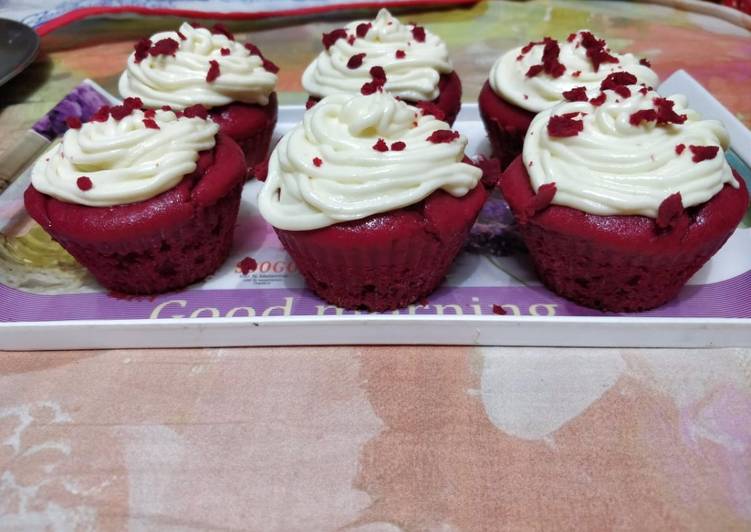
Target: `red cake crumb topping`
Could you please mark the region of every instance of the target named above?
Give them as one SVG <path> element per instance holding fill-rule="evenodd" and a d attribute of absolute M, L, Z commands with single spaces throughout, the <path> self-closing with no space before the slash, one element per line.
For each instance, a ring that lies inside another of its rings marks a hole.
<path fill-rule="evenodd" d="M 693 153 L 692 160 L 695 164 L 703 161 L 708 160 L 714 159 L 717 155 L 719 151 L 719 146 L 704 146 L 690 145 L 689 150 Z"/>
<path fill-rule="evenodd" d="M 124 105 L 129 108 L 133 109 L 137 109 L 142 108 L 143 104 L 142 100 L 138 97 L 128 97 L 124 99 L 123 104 Z"/>
<path fill-rule="evenodd" d="M 391 151 L 403 151 L 406 147 L 406 143 L 402 141 L 397 141 L 393 143 L 392 142 L 391 147 L 390 146 Z"/>
<path fill-rule="evenodd" d="M 432 102 L 428 101 L 417 102 L 416 106 L 421 110 L 423 115 L 431 115 L 439 120 L 443 121 L 445 118 L 445 112 L 437 105 Z"/>
<path fill-rule="evenodd" d="M 658 228 L 662 229 L 666 229 L 674 226 L 677 220 L 682 214 L 684 209 L 683 208 L 680 191 L 669 196 L 659 205 L 657 217 L 655 221 Z"/>
<path fill-rule="evenodd" d="M 275 74 L 279 72 L 279 68 L 276 64 L 269 60 L 264 57 L 262 58 L 263 62 L 263 68 L 267 71 L 271 73 Z"/>
<path fill-rule="evenodd" d="M 619 63 L 619 60 L 615 57 L 609 54 L 604 40 L 599 40 L 590 32 L 581 32 L 581 43 L 586 50 L 586 54 L 593 66 L 594 71 L 598 72 L 600 65 L 604 63 Z"/>
<path fill-rule="evenodd" d="M 493 314 L 500 315 L 505 315 L 507 314 L 505 310 L 499 305 L 495 304 L 492 305 L 492 310 Z"/>
<path fill-rule="evenodd" d="M 645 95 L 649 92 L 649 88 L 645 86 L 643 86 L 639 89 L 639 93 L 643 95 Z"/>
<path fill-rule="evenodd" d="M 372 24 L 368 22 L 369 23 L 362 23 L 357 25 L 355 33 L 358 38 L 363 38 L 365 37 L 372 26 Z"/>
<path fill-rule="evenodd" d="M 406 57 L 406 52 L 403 50 L 396 50 L 395 55 L 396 58 L 398 59 L 402 59 Z"/>
<path fill-rule="evenodd" d="M 543 70 L 544 66 L 539 64 L 537 65 L 532 65 L 528 70 L 525 75 L 527 77 L 534 77 L 541 73 Z"/>
<path fill-rule="evenodd" d="M 319 167 L 322 165 L 323 161 L 319 157 L 315 157 L 314 159 L 313 157 L 313 162 L 314 166 Z"/>
<path fill-rule="evenodd" d="M 75 116 L 68 116 L 65 121 L 68 128 L 75 129 L 80 129 L 82 125 L 81 119 Z"/>
<path fill-rule="evenodd" d="M 425 42 L 426 36 L 425 29 L 422 27 L 414 24 L 411 31 L 414 39 L 418 42 Z"/>
<path fill-rule="evenodd" d="M 143 121 L 146 128 L 159 130 L 160 128 L 158 124 L 157 124 L 155 120 L 147 118 L 143 119 Z"/>
<path fill-rule="evenodd" d="M 516 61 L 520 61 L 522 60 L 524 56 L 523 54 L 519 54 L 518 56 L 517 54 Z"/>
<path fill-rule="evenodd" d="M 186 40 L 186 37 L 180 31 L 176 31 L 176 33 L 180 39 L 181 40 Z"/>
<path fill-rule="evenodd" d="M 210 67 L 206 76 L 206 81 L 210 83 L 214 81 L 219 77 L 220 73 L 220 68 L 218 62 L 215 60 L 209 60 Z"/>
<path fill-rule="evenodd" d="M 226 56 L 230 55 L 231 52 L 229 48 L 222 48 L 221 47 L 220 52 L 222 56 Z"/>
<path fill-rule="evenodd" d="M 306 110 L 308 110 L 313 107 L 317 102 L 314 100 L 310 99 L 305 103 Z"/>
<path fill-rule="evenodd" d="M 645 58 L 641 58 L 643 59 L 640 59 L 639 64 L 647 67 L 651 67 L 651 64 L 649 60 Z"/>
<path fill-rule="evenodd" d="M 557 41 L 546 36 L 544 40 L 545 44 L 542 58 L 544 71 L 546 73 L 554 78 L 560 77 L 566 70 L 565 66 L 559 62 L 560 47 Z"/>
<path fill-rule="evenodd" d="M 640 110 L 636 112 L 631 114 L 629 118 L 629 123 L 634 126 L 638 126 L 642 121 L 657 121 L 657 112 L 653 109 L 646 109 L 644 110 Z"/>
<path fill-rule="evenodd" d="M 237 263 L 236 268 L 245 276 L 257 270 L 257 261 L 250 257 L 244 257 L 241 261 Z"/>
<path fill-rule="evenodd" d="M 92 190 L 93 184 L 90 178 L 86 176 L 82 176 L 77 178 L 76 183 L 77 186 L 80 190 L 85 191 Z"/>
<path fill-rule="evenodd" d="M 602 82 L 600 86 L 600 90 L 612 90 L 624 98 L 628 98 L 631 94 L 630 89 L 625 85 L 631 85 L 637 82 L 637 77 L 628 72 L 615 72 L 608 75 Z"/>
<path fill-rule="evenodd" d="M 383 138 L 379 138 L 378 140 L 372 147 L 373 150 L 381 152 L 385 152 L 389 150 L 389 149 Z"/>
<path fill-rule="evenodd" d="M 570 137 L 578 135 L 583 129 L 583 122 L 580 120 L 575 120 L 571 113 L 563 115 L 552 115 L 547 126 L 548 134 L 552 137 Z M 573 113 L 574 116 L 577 113 Z"/>
<path fill-rule="evenodd" d="M 682 124 L 687 120 L 687 114 L 679 115 L 673 110 L 674 102 L 666 98 L 655 98 L 654 102 L 657 108 L 657 120 L 658 124 L 665 124 L 669 123 Z"/>
<path fill-rule="evenodd" d="M 351 35 L 347 37 L 347 42 L 350 46 L 353 45 L 356 39 L 357 38 L 353 35 Z"/>
<path fill-rule="evenodd" d="M 441 143 L 449 143 L 458 138 L 459 138 L 460 134 L 458 132 L 450 130 L 435 130 L 426 140 L 430 142 L 438 144 Z"/>
<path fill-rule="evenodd" d="M 382 90 L 386 82 L 386 75 L 384 69 L 380 66 L 373 66 L 369 71 L 372 78 L 372 82 L 366 82 L 361 88 L 361 93 L 364 95 L 369 95 Z"/>
<path fill-rule="evenodd" d="M 365 53 L 359 53 L 350 57 L 348 61 L 346 66 L 350 69 L 356 69 L 361 66 L 366 55 Z"/>
<path fill-rule="evenodd" d="M 384 69 L 380 66 L 372 66 L 369 72 L 374 81 L 380 81 L 384 83 L 386 82 L 386 75 Z"/>
<path fill-rule="evenodd" d="M 200 104 L 196 104 L 188 107 L 183 111 L 183 115 L 187 118 L 197 118 L 207 119 L 208 115 L 208 111 L 207 108 Z"/>
<path fill-rule="evenodd" d="M 572 72 L 572 77 L 577 78 L 581 75 L 581 71 L 579 70 Z"/>
<path fill-rule="evenodd" d="M 218 23 L 213 25 L 210 29 L 211 33 L 216 34 L 220 34 L 226 36 L 229 40 L 234 41 L 235 39 L 234 35 L 221 23 Z"/>
<path fill-rule="evenodd" d="M 562 93 L 563 97 L 568 101 L 588 101 L 586 90 L 585 86 L 579 86 L 581 87 L 576 87 Z"/>
<path fill-rule="evenodd" d="M 156 115 L 156 111 L 153 109 L 148 109 L 144 111 L 144 114 L 145 118 L 154 118 Z"/>
<path fill-rule="evenodd" d="M 347 33 L 345 29 L 340 28 L 336 29 L 329 33 L 324 33 L 322 36 L 322 43 L 324 47 L 328 50 L 337 40 L 343 38 L 347 39 Z"/>
<path fill-rule="evenodd" d="M 573 42 L 575 39 L 577 34 L 575 33 L 570 33 L 567 38 L 567 42 Z"/>
<path fill-rule="evenodd" d="M 139 63 L 147 57 L 149 49 L 150 49 L 152 44 L 150 39 L 145 38 L 140 40 L 134 45 L 135 55 L 135 62 Z"/>
<path fill-rule="evenodd" d="M 681 144 L 676 145 L 675 150 L 676 154 L 681 155 L 685 149 L 686 148 L 685 144 L 681 143 Z"/>
<path fill-rule="evenodd" d="M 133 109 L 123 105 L 120 106 L 114 106 L 110 108 L 110 115 L 116 120 L 121 120 L 128 116 L 132 113 Z"/>
<path fill-rule="evenodd" d="M 534 46 L 544 44 L 544 41 L 534 42 L 530 42 L 521 49 L 521 53 L 524 54 L 528 53 Z"/>
<path fill-rule="evenodd" d="M 91 121 L 98 122 L 104 122 L 108 120 L 110 112 L 110 106 L 104 105 L 98 109 L 91 118 Z"/>
<path fill-rule="evenodd" d="M 555 183 L 548 183 L 540 186 L 537 192 L 528 202 L 524 210 L 524 213 L 522 217 L 530 218 L 550 205 L 557 191 Z"/>
<path fill-rule="evenodd" d="M 161 108 L 161 110 L 166 111 L 164 112 L 172 111 L 172 110 L 171 106 L 167 105 L 163 105 Z"/>
<path fill-rule="evenodd" d="M 598 107 L 604 104 L 606 100 L 606 95 L 603 91 L 597 97 L 590 99 L 590 102 L 593 106 Z"/>
<path fill-rule="evenodd" d="M 166 38 L 158 41 L 150 48 L 148 52 L 150 56 L 167 55 L 174 56 L 179 47 L 179 43 L 175 40 L 171 38 Z"/>
<path fill-rule="evenodd" d="M 255 44 L 248 42 L 247 41 L 244 45 L 245 48 L 249 51 L 251 55 L 257 55 L 261 57 L 263 57 L 263 55 L 260 50 Z"/>

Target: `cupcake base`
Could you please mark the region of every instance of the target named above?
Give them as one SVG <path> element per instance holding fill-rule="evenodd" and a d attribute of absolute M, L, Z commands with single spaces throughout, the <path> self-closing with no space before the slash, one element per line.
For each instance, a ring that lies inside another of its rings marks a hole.
<path fill-rule="evenodd" d="M 241 103 L 238 102 L 209 110 L 213 120 L 220 125 L 221 131 L 231 137 L 240 147 L 245 155 L 245 159 L 248 170 L 248 179 L 253 178 L 253 167 L 264 160 L 267 156 L 272 135 L 277 122 L 278 106 L 276 93 L 271 93 L 268 104 L 264 106 Z"/>
<path fill-rule="evenodd" d="M 31 186 L 25 192 L 25 204 L 29 214 L 106 288 L 115 292 L 130 294 L 153 294 L 181 288 L 204 278 L 215 271 L 228 257 L 239 206 L 245 167 L 241 150 L 231 139 L 220 134 L 214 151 L 202 153 L 196 172 L 186 177 L 174 188 L 148 200 L 136 203 L 109 207 L 89 207 L 63 202 L 41 193 Z"/>
<path fill-rule="evenodd" d="M 289 231 L 276 229 L 277 235 L 304 277 L 309 288 L 327 302 L 343 308 L 376 311 L 385 311 L 403 307 L 432 293 L 443 280 L 452 263 L 466 241 L 468 233 L 489 193 L 483 184 L 479 184 L 463 198 L 456 198 L 439 190 L 415 206 L 311 231 Z"/>
<path fill-rule="evenodd" d="M 690 277 L 704 265 L 722 246 L 734 231 L 748 207 L 748 194 L 744 181 L 736 174 L 740 187 L 736 189 L 726 184 L 721 191 L 706 203 L 687 209 L 677 225 L 664 230 L 658 229 L 653 219 L 642 216 L 596 216 L 571 208 L 553 205 L 529 217 L 523 215 L 534 194 L 522 158 L 518 157 L 501 177 L 501 189 L 518 222 L 520 231 L 539 277 L 546 286 L 557 294 L 581 305 L 605 311 L 622 312 L 642 311 L 657 307 L 674 298 Z"/>
<path fill-rule="evenodd" d="M 500 161 L 503 170 L 522 152 L 524 138 L 535 113 L 523 109 L 507 102 L 495 94 L 487 80 L 479 94 L 479 111 L 491 144 L 494 157 Z"/>

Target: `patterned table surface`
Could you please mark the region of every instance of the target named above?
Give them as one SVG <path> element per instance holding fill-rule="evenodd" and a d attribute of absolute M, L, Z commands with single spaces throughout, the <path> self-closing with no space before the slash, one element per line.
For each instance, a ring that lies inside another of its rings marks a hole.
<path fill-rule="evenodd" d="M 738 530 L 751 528 L 751 349 L 662 350 L 423 347 L 340 347 L 94 351 L 0 354 L 0 529 L 267 530 L 512 530 L 541 529 Z M 663 77 L 680 67 L 689 71 L 747 124 L 751 126 L 751 33 L 725 22 L 669 8 L 622 2 L 484 1 L 469 9 L 409 13 L 409 17 L 446 38 L 465 87 L 465 101 L 473 100 L 498 52 L 544 34 L 560 37 L 584 26 L 607 37 L 612 46 L 646 55 Z M 30 69 L 0 89 L 0 151 L 86 76 L 112 90 L 134 39 L 178 24 L 171 18 L 83 20 L 44 37 L 43 54 Z M 312 18 L 231 23 L 231 30 L 248 34 L 281 68 L 281 103 L 303 102 L 298 75 L 320 48 L 319 34 L 367 12 L 352 12 Z"/>

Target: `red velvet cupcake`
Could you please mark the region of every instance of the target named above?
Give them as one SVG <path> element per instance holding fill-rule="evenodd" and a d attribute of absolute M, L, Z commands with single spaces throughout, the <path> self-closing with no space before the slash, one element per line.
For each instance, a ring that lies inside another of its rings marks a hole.
<path fill-rule="evenodd" d="M 140 102 L 129 99 L 123 106 L 104 108 L 87 124 L 71 124 L 62 142 L 43 155 L 32 169 L 32 183 L 25 193 L 25 204 L 30 215 L 108 290 L 131 294 L 152 294 L 180 288 L 199 280 L 214 272 L 229 255 L 245 174 L 243 153 L 230 137 L 218 131 L 218 125 L 198 117 L 177 116 L 173 111 L 143 111 L 135 109 Z"/>
<path fill-rule="evenodd" d="M 278 105 L 275 90 L 278 67 L 264 57 L 258 48 L 250 43 L 238 43 L 230 32 L 219 24 L 209 29 L 183 23 L 177 32 L 162 32 L 137 42 L 119 81 L 119 90 L 122 97 L 139 97 L 147 108 L 160 109 L 166 106 L 180 111 L 198 105 L 209 109 L 209 114 L 220 126 L 222 132 L 230 136 L 243 150 L 249 170 L 266 157 L 277 118 Z"/>
<path fill-rule="evenodd" d="M 611 73 L 628 71 L 636 75 L 638 82 L 651 87 L 658 85 L 658 77 L 646 60 L 640 60 L 631 54 L 617 54 L 608 49 L 604 40 L 598 39 L 586 30 L 582 30 L 561 41 L 547 37 L 537 42 L 532 42 L 504 53 L 494 64 L 479 96 L 479 109 L 494 152 L 504 168 L 521 152 L 525 134 L 535 114 L 551 107 L 568 98 L 588 98 L 599 94 L 600 85 Z"/>
<path fill-rule="evenodd" d="M 748 207 L 748 194 L 744 181 L 731 170 L 722 153 L 728 144 L 728 136 L 720 122 L 700 119 L 696 112 L 686 108 L 683 96 L 664 98 L 640 85 L 618 85 L 616 75 L 610 78 L 612 87 L 589 101 L 566 102 L 535 116 L 525 139 L 523 152 L 502 175 L 501 189 L 514 214 L 540 279 L 554 292 L 579 304 L 607 311 L 640 311 L 660 306 L 675 297 L 686 281 L 714 255 L 734 231 Z"/>
<path fill-rule="evenodd" d="M 325 98 L 305 114 L 303 123 L 284 136 L 271 155 L 267 179 L 259 196 L 259 211 L 272 226 L 304 277 L 309 288 L 325 300 L 340 307 L 382 311 L 399 308 L 427 296 L 440 284 L 466 239 L 467 235 L 487 197 L 492 178 L 482 182 L 482 171 L 464 157 L 466 139 L 433 116 L 383 93 L 365 96 L 336 95 Z"/>
<path fill-rule="evenodd" d="M 302 74 L 302 85 L 309 94 L 308 109 L 323 97 L 335 94 L 370 94 L 382 87 L 391 94 L 413 105 L 417 104 L 452 125 L 461 107 L 461 81 L 451 65 L 445 43 L 437 36 L 415 24 L 402 24 L 385 9 L 381 9 L 373 21 L 353 21 L 344 28 L 336 29 L 322 36 L 324 49 Z"/>

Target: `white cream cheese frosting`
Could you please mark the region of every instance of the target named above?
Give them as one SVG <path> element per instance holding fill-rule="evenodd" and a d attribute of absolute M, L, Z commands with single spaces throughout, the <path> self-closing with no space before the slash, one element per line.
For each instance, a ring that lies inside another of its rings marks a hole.
<path fill-rule="evenodd" d="M 303 122 L 285 135 L 271 154 L 267 179 L 259 195 L 259 208 L 263 217 L 273 226 L 285 230 L 312 230 L 341 222 L 360 219 L 418 203 L 440 188 L 457 198 L 463 196 L 477 185 L 482 173 L 477 167 L 462 162 L 467 138 L 451 131 L 449 125 L 383 92 L 370 95 L 335 95 L 326 97 L 305 113 Z"/>
<path fill-rule="evenodd" d="M 173 111 L 156 111 L 152 119 L 139 110 L 133 110 L 129 115 L 119 120 L 109 117 L 106 121 L 85 123 L 79 129 L 69 128 L 61 140 L 37 160 L 32 170 L 31 184 L 39 191 L 62 201 L 95 207 L 102 207 L 132 203 L 148 199 L 174 187 L 186 176 L 195 170 L 200 151 L 213 149 L 219 126 L 212 121 L 199 118 L 177 117 Z"/>
<path fill-rule="evenodd" d="M 556 191 L 551 203 L 577 209 L 594 215 L 641 215 L 656 219 L 661 203 L 670 195 L 680 193 L 683 207 L 691 207 L 708 201 L 728 182 L 735 188 L 739 186 L 722 152 L 729 146 L 729 137 L 723 125 L 717 120 L 702 120 L 698 113 L 687 108 L 686 98 L 680 94 L 664 99 L 652 90 L 634 85 L 627 87 L 631 95 L 626 98 L 612 90 L 604 90 L 605 102 L 598 106 L 586 101 L 566 102 L 538 114 L 531 123 L 524 142 L 523 159 L 534 191 L 546 183 L 555 183 Z M 640 120 L 635 113 L 651 113 L 660 103 L 669 107 L 684 123 L 660 123 L 655 120 Z M 551 136 L 548 127 L 553 116 L 576 121 L 581 131 L 571 136 Z M 697 153 L 703 149 L 717 151 L 715 155 L 704 159 Z"/>
<path fill-rule="evenodd" d="M 438 97 L 440 75 L 453 72 L 446 45 L 439 37 L 423 28 L 409 24 L 402 24 L 385 9 L 381 9 L 373 21 L 356 21 L 345 26 L 346 37 L 339 38 L 319 55 L 305 70 L 302 77 L 302 85 L 309 94 L 320 98 L 335 94 L 358 94 L 363 84 L 372 80 L 368 70 L 376 65 L 382 67 L 386 75 L 385 91 L 408 101 L 430 101 Z M 348 68 L 351 58 L 363 54 L 360 65 L 355 68 Z"/>
<path fill-rule="evenodd" d="M 620 54 L 604 49 L 618 62 L 602 62 L 596 69 L 591 58 L 587 56 L 587 48 L 581 43 L 586 34 L 592 35 L 586 30 L 580 30 L 566 39 L 557 42 L 559 49 L 558 60 L 566 69 L 557 77 L 543 71 L 533 76 L 526 75 L 532 68 L 542 64 L 545 45 L 544 41 L 510 50 L 501 56 L 492 66 L 489 76 L 489 83 L 495 94 L 512 104 L 535 113 L 542 111 L 563 100 L 562 93 L 575 87 L 584 86 L 592 97 L 599 93 L 600 83 L 613 72 L 627 71 L 635 75 L 640 83 L 653 87 L 659 83 L 658 75 L 649 67 L 632 54 Z"/>
<path fill-rule="evenodd" d="M 149 39 L 153 45 L 164 39 L 171 39 L 179 44 L 173 55 L 145 53 L 145 57 L 139 58 L 139 54 L 134 52 L 129 56 L 126 68 L 119 80 L 119 91 L 122 97 L 140 97 L 146 107 L 157 108 L 167 105 L 177 109 L 182 109 L 197 104 L 210 108 L 225 105 L 235 101 L 253 104 L 267 105 L 270 94 L 274 91 L 278 76 L 264 68 L 263 57 L 253 53 L 242 44 L 221 33 L 213 33 L 207 28 L 195 27 L 183 22 L 178 31 L 159 32 Z M 210 82 L 206 79 L 213 62 L 218 70 L 218 76 Z"/>

